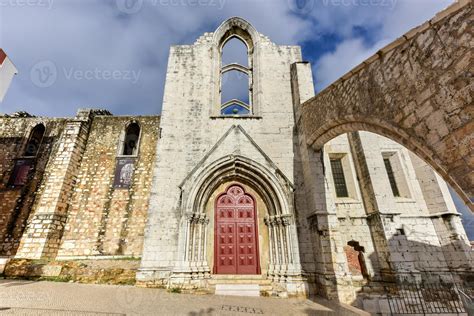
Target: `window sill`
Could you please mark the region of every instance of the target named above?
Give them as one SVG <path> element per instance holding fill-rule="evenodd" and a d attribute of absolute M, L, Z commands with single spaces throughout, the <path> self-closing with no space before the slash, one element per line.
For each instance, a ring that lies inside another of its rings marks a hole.
<path fill-rule="evenodd" d="M 122 158 L 138 158 L 138 155 L 117 155 L 116 157 L 117 159 Z"/>
<path fill-rule="evenodd" d="M 335 204 L 359 204 L 362 202 L 358 200 L 353 198 L 336 198 L 335 200 Z"/>
<path fill-rule="evenodd" d="M 413 198 L 398 197 L 394 197 L 396 203 L 416 203 L 416 200 L 412 199 Z"/>
<path fill-rule="evenodd" d="M 251 115 L 219 115 L 217 116 L 210 116 L 211 119 L 243 119 L 258 120 L 263 118 L 261 116 Z"/>

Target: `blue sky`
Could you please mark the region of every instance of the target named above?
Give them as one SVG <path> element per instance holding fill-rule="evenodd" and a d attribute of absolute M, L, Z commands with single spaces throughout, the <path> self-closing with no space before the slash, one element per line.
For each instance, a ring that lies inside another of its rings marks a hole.
<path fill-rule="evenodd" d="M 232 16 L 240 16 L 252 23 L 258 31 L 268 36 L 277 44 L 296 44 L 302 46 L 304 59 L 312 63 L 315 85 L 315 89 L 319 91 L 384 46 L 405 32 L 429 19 L 453 1 L 449 0 L 0 0 L 0 44 L 19 70 L 0 108 L 0 114 L 24 110 L 34 115 L 73 116 L 79 107 L 100 107 L 109 109 L 114 114 L 160 114 L 169 45 L 192 44 L 203 32 L 211 32 L 224 20 Z M 471 238 L 474 239 L 474 230 L 471 223 Z M 45 68 L 49 72 L 41 73 Z"/>

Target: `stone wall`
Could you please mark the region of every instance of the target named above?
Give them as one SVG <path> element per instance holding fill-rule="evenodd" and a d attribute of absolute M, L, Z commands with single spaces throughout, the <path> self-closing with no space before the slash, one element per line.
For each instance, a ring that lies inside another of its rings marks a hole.
<path fill-rule="evenodd" d="M 141 256 L 144 228 L 146 220 L 153 166 L 159 130 L 159 117 L 147 117 L 143 116 L 123 117 L 100 116 L 95 118 L 92 123 L 88 142 L 83 155 L 83 159 L 77 174 L 77 181 L 71 199 L 67 221 L 58 257 L 106 255 L 116 255 Z M 141 134 L 138 156 L 136 158 L 132 183 L 129 189 L 125 188 L 114 188 L 114 181 L 120 138 L 126 127 L 131 122 L 136 122 L 140 124 Z"/>
<path fill-rule="evenodd" d="M 146 283 L 167 283 L 172 274 L 178 271 L 190 274 L 193 269 L 184 257 L 187 247 L 191 247 L 185 222 L 187 214 L 203 213 L 202 204 L 206 202 L 200 194 L 227 181 L 237 181 L 247 184 L 267 198 L 267 203 L 278 204 L 266 216 L 284 213 L 292 219 L 295 217 L 291 187 L 294 180 L 293 130 L 294 126 L 291 93 L 290 63 L 302 60 L 300 47 L 276 45 L 241 18 L 231 18 L 223 23 L 214 33 L 205 33 L 193 45 L 173 46 L 170 51 L 164 96 L 161 127 L 163 131 L 158 148 L 145 238 L 144 255 L 141 268 L 137 278 Z M 250 41 L 247 46 L 252 47 L 252 57 L 253 88 L 251 92 L 251 115 L 237 116 L 223 116 L 220 112 L 220 45 L 234 33 Z M 281 249 L 288 247 L 294 258 L 278 266 L 280 276 L 301 274 L 295 225 L 291 224 L 287 245 L 281 245 Z M 207 266 L 200 269 L 208 271 L 213 267 Z"/>
<path fill-rule="evenodd" d="M 370 131 L 386 136 L 404 145 L 431 165 L 459 194 L 472 208 L 474 204 L 468 199 L 474 196 L 474 167 L 472 138 L 474 126 L 472 93 L 473 89 L 471 56 L 474 41 L 472 39 L 472 1 L 464 0 L 457 2 L 427 22 L 403 35 L 352 70 L 316 96 L 302 104 L 302 120 L 308 144 L 319 150 L 330 139 L 340 134 L 360 130 Z"/>
<path fill-rule="evenodd" d="M 21 114 L 10 117 L 0 117 L 0 255 L 15 255 L 17 251 L 21 237 L 26 227 L 27 221 L 34 203 L 35 199 L 40 193 L 43 187 L 42 180 L 50 158 L 56 152 L 59 138 L 65 126 L 65 119 L 55 119 L 31 117 L 29 115 Z M 44 124 L 46 128 L 45 134 L 37 155 L 33 158 L 29 158 L 32 162 L 32 168 L 28 175 L 28 180 L 26 184 L 22 186 L 13 186 L 11 182 L 12 175 L 16 160 L 24 156 L 25 147 L 31 130 L 38 124 Z"/>
<path fill-rule="evenodd" d="M 79 110 L 76 117 L 59 119 L 29 116 L 26 112 L 0 117 L 0 219 L 1 255 L 35 259 L 46 258 L 104 255 L 141 256 L 143 237 L 149 198 L 152 166 L 155 159 L 155 150 L 159 136 L 159 116 L 114 117 L 105 110 Z M 118 155 L 127 125 L 132 122 L 138 123 L 141 129 L 138 155 L 131 157 Z M 114 187 L 117 160 L 121 158 L 132 159 L 134 166 L 131 185 L 119 188 Z M 40 123 L 45 126 L 45 133 L 35 157 L 23 157 L 31 130 Z M 12 174 L 17 158 L 32 160 L 32 166 L 24 185 L 12 185 Z"/>

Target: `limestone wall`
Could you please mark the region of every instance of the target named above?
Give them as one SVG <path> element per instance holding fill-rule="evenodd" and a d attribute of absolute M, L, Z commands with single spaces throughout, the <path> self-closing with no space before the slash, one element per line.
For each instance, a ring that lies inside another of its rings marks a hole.
<path fill-rule="evenodd" d="M 127 117 L 97 116 L 92 122 L 88 140 L 77 176 L 77 180 L 71 200 L 66 224 L 58 256 L 63 257 L 78 256 L 111 255 L 141 256 L 143 238 L 150 188 L 151 176 L 159 130 L 159 117 Z M 138 155 L 135 162 L 132 184 L 130 188 L 114 188 L 114 178 L 120 138 L 126 127 L 131 122 L 138 122 L 141 129 L 141 135 Z"/>
<path fill-rule="evenodd" d="M 15 255 L 18 248 L 20 239 L 24 231 L 36 197 L 41 194 L 44 186 L 42 183 L 43 175 L 49 168 L 48 163 L 50 156 L 56 153 L 59 137 L 64 127 L 65 119 L 55 119 L 34 117 L 30 117 L 26 115 L 19 115 L 12 117 L 0 117 L 0 255 Z M 36 157 L 31 159 L 33 168 L 28 175 L 28 182 L 22 186 L 15 186 L 11 184 L 11 179 L 16 159 L 21 159 L 24 155 L 25 147 L 31 130 L 39 123 L 45 124 L 46 130 L 43 140 Z"/>
<path fill-rule="evenodd" d="M 301 59 L 300 47 L 278 46 L 262 35 L 251 29 L 253 44 L 253 76 L 254 80 L 252 105 L 253 115 L 240 117 L 220 117 L 219 72 L 218 30 L 214 33 L 206 33 L 193 45 L 173 46 L 170 51 L 166 81 L 161 124 L 162 134 L 157 150 L 157 159 L 154 171 L 153 189 L 150 205 L 141 275 L 144 280 L 165 279 L 179 260 L 179 249 L 178 241 L 186 236 L 184 231 L 180 231 L 179 225 L 185 213 L 194 211 L 183 207 L 181 197 L 187 194 L 182 185 L 195 168 L 204 168 L 209 164 L 228 155 L 239 155 L 256 162 L 268 165 L 272 165 L 280 170 L 278 177 L 287 177 L 292 183 L 294 179 L 293 160 L 293 116 L 290 77 L 290 64 Z M 230 23 L 242 24 L 244 28 L 253 29 L 237 18 Z M 212 160 L 205 161 L 205 165 L 199 165 L 207 156 L 214 149 Z M 241 125 L 238 129 L 233 129 L 224 141 L 220 141 L 234 125 Z M 242 132 L 248 135 L 234 136 Z M 201 189 L 197 187 L 191 190 Z"/>
<path fill-rule="evenodd" d="M 0 243 L 1 255 L 15 255 L 19 258 L 45 258 L 108 255 L 141 256 L 144 229 L 150 189 L 152 165 L 155 159 L 155 150 L 159 135 L 159 116 L 113 117 L 107 111 L 93 110 L 80 110 L 75 118 L 56 118 L 32 117 L 25 113 L 0 117 Z M 140 124 L 141 132 L 138 156 L 132 158 L 135 163 L 130 187 L 114 188 L 115 172 L 120 143 L 127 125 L 132 122 Z M 40 123 L 45 126 L 45 132 L 36 157 L 26 158 L 32 162 L 28 177 L 23 185 L 13 185 L 11 179 L 16 161 L 24 156 L 25 147 L 33 127 Z"/>

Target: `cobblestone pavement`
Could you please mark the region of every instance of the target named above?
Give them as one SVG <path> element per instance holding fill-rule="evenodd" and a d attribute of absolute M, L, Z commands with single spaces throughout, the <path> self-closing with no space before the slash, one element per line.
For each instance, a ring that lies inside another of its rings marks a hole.
<path fill-rule="evenodd" d="M 314 301 L 308 300 L 273 298 L 258 298 L 204 295 L 174 294 L 164 290 L 140 288 L 129 286 L 96 285 L 88 284 L 46 282 L 36 282 L 12 280 L 0 280 L 0 315 L 183 315 L 196 316 L 219 315 L 239 315 L 243 316 L 252 314 L 277 315 L 357 315 L 330 302 L 320 300 Z"/>

